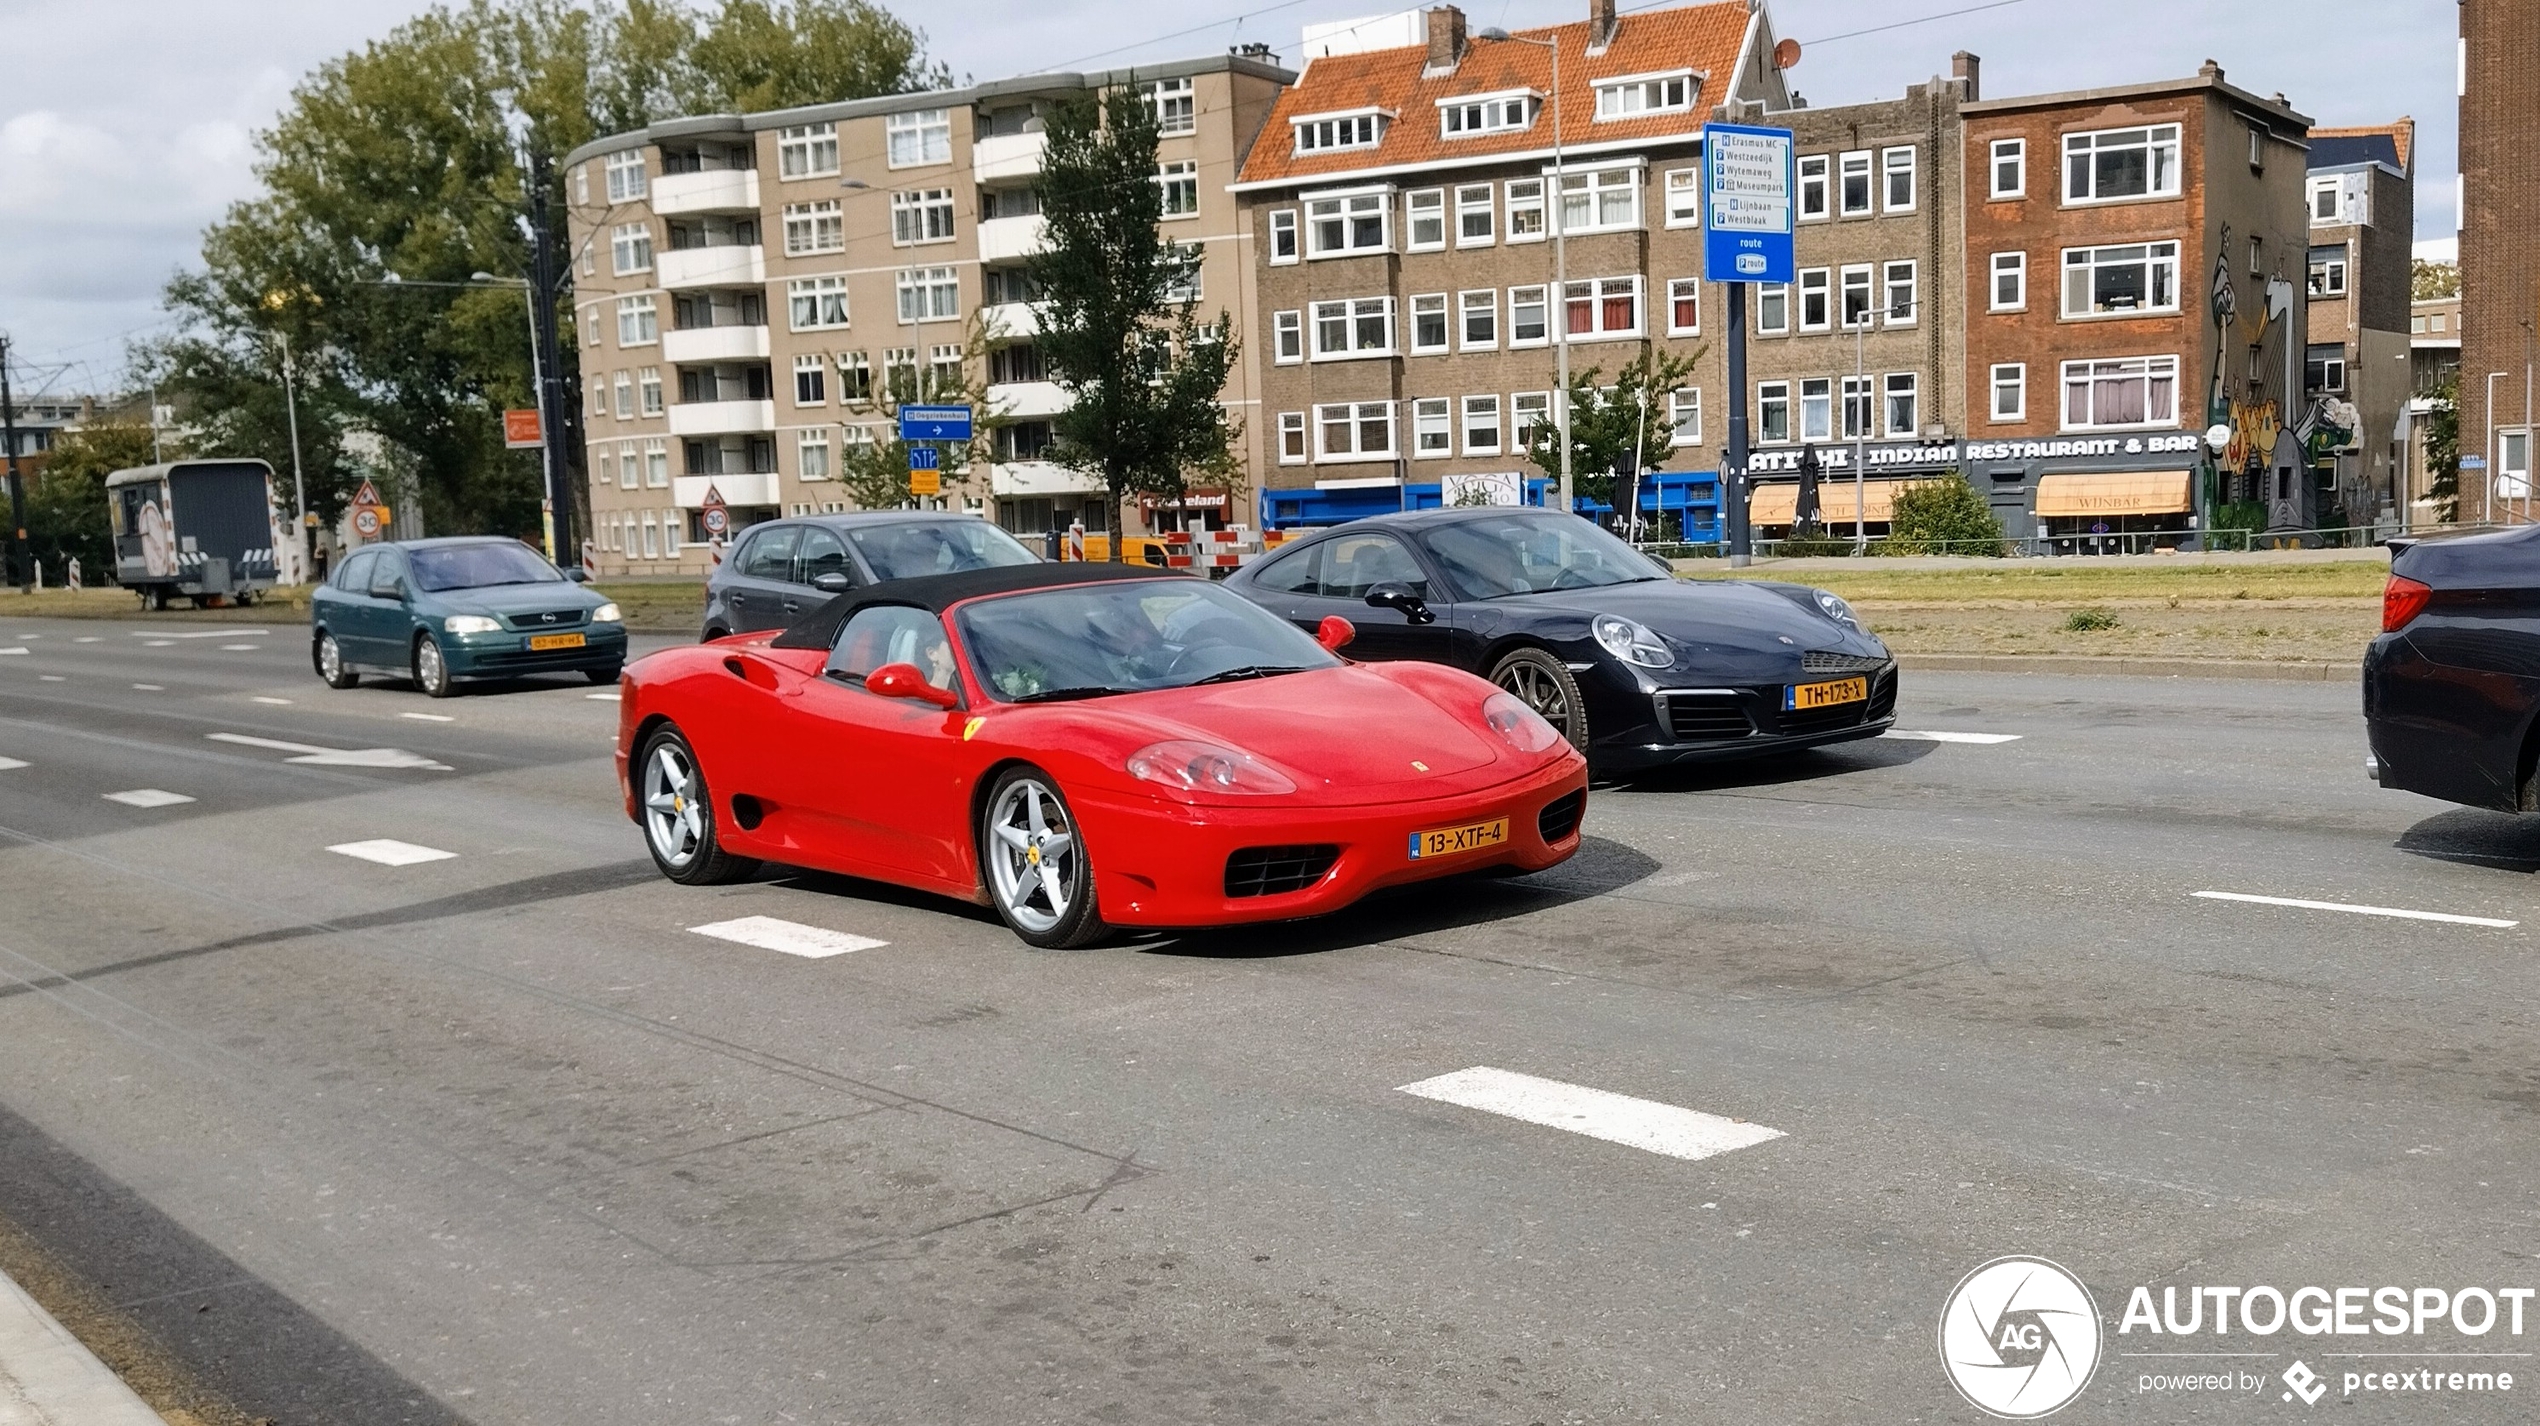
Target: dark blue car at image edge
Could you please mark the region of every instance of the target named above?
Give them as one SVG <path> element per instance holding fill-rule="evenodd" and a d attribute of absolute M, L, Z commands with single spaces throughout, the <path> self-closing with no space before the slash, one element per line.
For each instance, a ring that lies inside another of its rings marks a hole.
<path fill-rule="evenodd" d="M 2529 527 L 2417 541 L 2393 541 L 2392 571 L 2385 590 L 2383 629 L 2363 658 L 2362 694 L 2370 747 L 2365 771 L 2381 785 L 2469 806 L 2511 812 L 2540 812 L 2540 527 Z"/>

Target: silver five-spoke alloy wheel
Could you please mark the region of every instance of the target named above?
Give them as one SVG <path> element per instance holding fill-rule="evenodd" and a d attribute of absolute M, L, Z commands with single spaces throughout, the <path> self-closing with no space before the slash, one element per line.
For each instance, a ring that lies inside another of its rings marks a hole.
<path fill-rule="evenodd" d="M 1076 831 L 1062 802 L 1051 788 L 1033 778 L 1024 776 L 1004 786 L 989 809 L 987 859 L 990 882 L 1001 909 L 1018 928 L 1035 935 L 1048 934 L 1066 919 L 1077 898 L 1084 893 L 1084 862 Z"/>
<path fill-rule="evenodd" d="M 698 857 L 704 842 L 702 787 L 694 763 L 685 747 L 667 740 L 656 746 L 643 774 L 644 825 L 656 856 L 671 870 L 684 870 Z"/>
<path fill-rule="evenodd" d="M 1567 730 L 1570 714 L 1569 702 L 1565 692 L 1545 670 L 1530 663 L 1512 663 L 1501 669 L 1499 681 L 1501 686 L 1554 726 Z"/>

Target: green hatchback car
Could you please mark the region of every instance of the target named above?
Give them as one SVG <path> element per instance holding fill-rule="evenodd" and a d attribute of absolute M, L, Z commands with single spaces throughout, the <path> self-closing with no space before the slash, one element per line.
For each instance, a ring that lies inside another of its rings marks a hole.
<path fill-rule="evenodd" d="M 580 671 L 594 684 L 614 683 L 626 659 L 627 637 L 619 606 L 580 584 L 580 570 L 569 576 L 521 541 L 497 537 L 453 537 L 377 544 L 355 550 L 315 593 L 311 601 L 314 669 L 331 688 L 352 688 L 364 669 L 412 679 L 433 698 L 450 697 L 460 680 Z"/>

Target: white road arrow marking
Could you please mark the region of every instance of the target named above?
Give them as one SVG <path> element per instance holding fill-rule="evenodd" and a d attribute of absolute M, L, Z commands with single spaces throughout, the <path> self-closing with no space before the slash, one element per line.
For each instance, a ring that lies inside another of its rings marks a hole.
<path fill-rule="evenodd" d="M 325 766 L 381 768 L 414 768 L 445 771 L 452 770 L 450 766 L 421 755 L 394 748 L 338 749 L 232 733 L 212 733 L 205 736 L 210 740 L 293 753 L 286 761 L 296 764 Z"/>
<path fill-rule="evenodd" d="M 1592 1088 L 1481 1066 L 1398 1087 L 1401 1092 L 1687 1160 L 1700 1159 L 1784 1137 L 1783 1132 L 1756 1124 Z"/>

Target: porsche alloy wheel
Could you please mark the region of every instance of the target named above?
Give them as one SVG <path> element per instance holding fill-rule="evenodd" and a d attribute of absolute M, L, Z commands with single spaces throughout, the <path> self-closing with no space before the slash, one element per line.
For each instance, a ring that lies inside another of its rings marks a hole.
<path fill-rule="evenodd" d="M 427 633 L 417 638 L 413 656 L 413 674 L 416 682 L 427 695 L 434 698 L 447 698 L 455 695 L 456 687 L 442 650 L 433 636 Z"/>
<path fill-rule="evenodd" d="M 639 815 L 653 860 L 663 875 L 675 882 L 692 885 L 721 883 L 741 879 L 755 869 L 755 861 L 726 854 L 720 847 L 708 790 L 691 748 L 675 727 L 666 726 L 646 740 L 638 756 Z"/>
<path fill-rule="evenodd" d="M 1013 768 L 1001 776 L 987 799 L 980 828 L 980 851 L 991 895 L 1001 916 L 1024 941 L 1038 948 L 1069 948 L 1090 943 L 1106 930 L 1096 910 L 1091 867 L 1076 823 L 1054 782 L 1036 768 Z"/>
<path fill-rule="evenodd" d="M 1539 648 L 1519 648 L 1502 658 L 1490 674 L 1490 682 L 1515 696 L 1562 733 L 1573 746 L 1584 753 L 1589 746 L 1589 730 L 1583 697 L 1575 678 L 1559 659 Z"/>
<path fill-rule="evenodd" d="M 320 631 L 314 653 L 315 667 L 321 678 L 330 688 L 343 689 L 357 686 L 359 675 L 345 663 L 338 641 L 331 632 Z"/>

